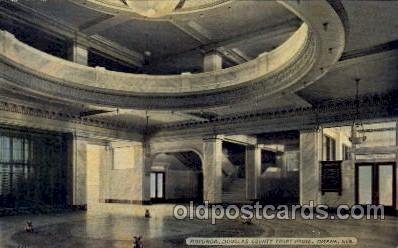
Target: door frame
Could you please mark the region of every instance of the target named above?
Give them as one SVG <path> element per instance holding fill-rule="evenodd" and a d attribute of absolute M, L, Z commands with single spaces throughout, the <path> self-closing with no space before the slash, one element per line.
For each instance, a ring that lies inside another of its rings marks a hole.
<path fill-rule="evenodd" d="M 362 166 L 371 166 L 372 170 L 372 204 L 378 205 L 379 203 L 379 198 L 378 194 L 379 186 L 379 166 L 384 165 L 391 165 L 393 170 L 392 177 L 393 177 L 392 186 L 393 187 L 392 192 L 393 196 L 392 197 L 393 205 L 391 206 L 384 206 L 386 210 L 390 210 L 395 211 L 396 207 L 397 186 L 396 169 L 396 162 L 390 161 L 392 162 L 363 162 L 355 163 L 355 204 L 359 205 L 359 167 Z"/>

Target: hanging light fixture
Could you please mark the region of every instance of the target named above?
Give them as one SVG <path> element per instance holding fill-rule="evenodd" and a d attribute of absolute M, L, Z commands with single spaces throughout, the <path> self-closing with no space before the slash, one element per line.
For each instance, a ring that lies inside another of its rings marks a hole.
<path fill-rule="evenodd" d="M 149 119 L 150 117 L 148 113 L 148 110 L 146 110 L 145 113 L 145 118 L 146 122 L 145 125 L 144 134 L 147 135 L 149 134 Z"/>
<path fill-rule="evenodd" d="M 150 37 L 148 33 L 146 33 L 145 36 L 145 43 L 144 60 L 143 65 L 149 65 L 150 61 L 150 60 L 152 53 L 149 49 L 150 49 Z"/>
<path fill-rule="evenodd" d="M 128 6 L 131 10 L 142 16 L 150 18 L 156 18 L 168 15 L 170 14 L 176 9 L 180 2 L 180 0 L 121 0 L 124 4 Z"/>
<path fill-rule="evenodd" d="M 366 139 L 366 138 L 362 121 L 360 119 L 360 108 L 359 89 L 359 84 L 360 80 L 358 77 L 356 80 L 355 78 L 356 86 L 356 93 L 355 100 L 356 108 L 356 112 L 354 116 L 351 128 L 351 135 L 349 138 L 350 142 L 354 145 L 357 145 L 363 143 Z M 358 130 L 360 129 L 361 131 Z"/>

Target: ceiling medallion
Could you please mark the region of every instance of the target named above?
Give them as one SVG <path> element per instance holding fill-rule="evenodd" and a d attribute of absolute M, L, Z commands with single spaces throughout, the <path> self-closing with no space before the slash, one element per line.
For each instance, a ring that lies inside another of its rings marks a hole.
<path fill-rule="evenodd" d="M 133 11 L 138 14 L 145 17 L 152 18 L 157 18 L 165 16 L 171 14 L 179 5 L 181 1 L 179 0 L 120 0 Z"/>

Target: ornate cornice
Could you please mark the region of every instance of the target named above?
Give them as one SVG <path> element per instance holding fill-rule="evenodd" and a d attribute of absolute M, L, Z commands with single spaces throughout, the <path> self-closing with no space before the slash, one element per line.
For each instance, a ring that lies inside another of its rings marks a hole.
<path fill-rule="evenodd" d="M 246 133 L 252 134 L 268 132 L 295 130 L 314 129 L 319 126 L 330 127 L 338 125 L 348 124 L 352 122 L 352 117 L 355 113 L 356 103 L 354 100 L 346 99 L 340 99 L 317 106 L 302 108 L 295 108 L 283 110 L 247 113 L 216 117 L 206 121 L 191 121 L 160 125 L 156 126 L 158 132 L 152 133 L 153 138 L 174 137 L 183 137 L 199 135 L 207 135 L 211 133 L 223 134 Z M 393 92 L 388 94 L 363 96 L 360 103 L 361 109 L 361 118 L 365 121 L 375 121 L 379 119 L 398 118 L 398 102 L 397 100 L 398 92 Z"/>
<path fill-rule="evenodd" d="M 114 130 L 121 131 L 136 131 L 140 129 L 135 126 L 124 123 L 95 119 L 86 117 L 82 118 L 78 116 L 58 111 L 51 111 L 32 107 L 19 104 L 11 103 L 3 101 L 0 101 L 0 110 L 24 115 L 42 118 L 50 120 L 56 120 L 68 122 L 88 126 L 97 127 Z"/>

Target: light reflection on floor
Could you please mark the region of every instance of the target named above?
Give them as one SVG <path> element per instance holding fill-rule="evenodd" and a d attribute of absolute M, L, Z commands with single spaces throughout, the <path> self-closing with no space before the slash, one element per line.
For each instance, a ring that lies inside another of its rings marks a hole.
<path fill-rule="evenodd" d="M 185 243 L 185 238 L 192 236 L 197 237 L 339 237 L 353 236 L 358 238 L 359 243 L 356 247 L 387 247 L 396 248 L 398 244 L 398 218 L 389 216 L 384 221 L 378 220 L 362 220 L 328 221 L 294 220 L 267 220 L 257 221 L 252 225 L 244 225 L 240 221 L 226 220 L 219 221 L 217 225 L 211 225 L 208 221 L 194 220 L 177 220 L 171 217 L 159 217 L 147 219 L 143 217 L 135 217 L 123 215 L 100 215 L 96 216 L 88 215 L 84 212 L 74 212 L 56 215 L 14 216 L 0 218 L 0 247 L 35 247 L 113 247 L 117 248 L 132 247 L 132 235 L 143 235 L 145 247 L 182 247 Z M 37 233 L 31 234 L 23 232 L 25 220 L 32 220 Z"/>

